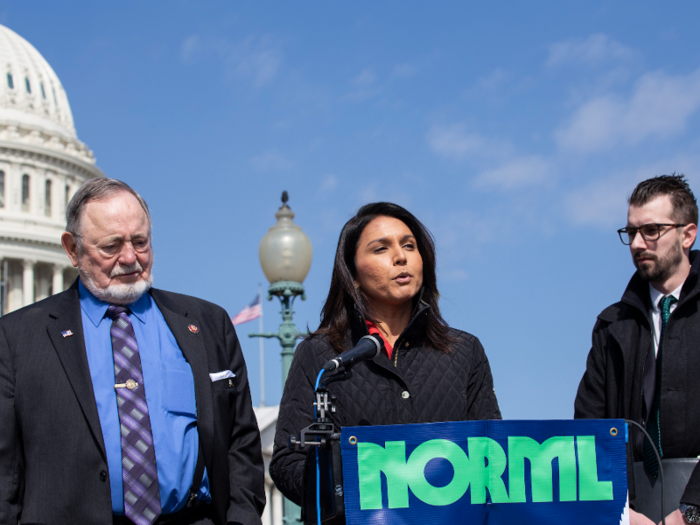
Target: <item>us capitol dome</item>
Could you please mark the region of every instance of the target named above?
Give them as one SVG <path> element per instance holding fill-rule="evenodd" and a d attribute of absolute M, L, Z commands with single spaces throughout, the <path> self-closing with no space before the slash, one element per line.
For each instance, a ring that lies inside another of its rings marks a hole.
<path fill-rule="evenodd" d="M 65 229 L 65 208 L 73 194 L 86 179 L 105 176 L 96 165 L 93 153 L 77 137 L 69 102 L 60 80 L 43 56 L 26 40 L 8 28 L 0 25 L 0 290 L 0 315 L 65 290 L 78 275 L 62 248 L 60 238 Z"/>

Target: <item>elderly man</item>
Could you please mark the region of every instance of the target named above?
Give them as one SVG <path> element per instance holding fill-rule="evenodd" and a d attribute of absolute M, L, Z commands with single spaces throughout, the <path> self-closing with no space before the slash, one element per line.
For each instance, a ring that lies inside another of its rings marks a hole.
<path fill-rule="evenodd" d="M 91 524 L 259 524 L 264 504 L 263 466 L 259 434 L 251 404 L 245 365 L 236 334 L 224 309 L 198 299 L 151 288 L 153 258 L 150 215 L 145 201 L 125 183 L 111 179 L 93 179 L 82 185 L 67 207 L 67 228 L 61 243 L 81 275 L 69 290 L 0 318 L 0 524 Z"/>
<path fill-rule="evenodd" d="M 629 246 L 636 271 L 619 302 L 605 309 L 599 316 L 593 332 L 593 344 L 575 402 L 575 418 L 627 418 L 644 425 L 663 458 L 696 458 L 700 452 L 700 252 L 690 250 L 697 236 L 698 210 L 695 198 L 683 176 L 672 175 L 655 177 L 640 183 L 630 196 L 626 227 L 618 231 L 622 242 Z M 700 468 L 695 468 L 676 507 L 666 518 L 667 525 L 700 522 Z M 645 469 L 636 469 L 645 477 L 637 477 L 648 486 L 657 478 L 659 468 L 650 442 L 633 429 L 629 438 L 634 457 Z M 632 510 L 629 517 L 632 525 L 654 523 L 645 516 Z"/>

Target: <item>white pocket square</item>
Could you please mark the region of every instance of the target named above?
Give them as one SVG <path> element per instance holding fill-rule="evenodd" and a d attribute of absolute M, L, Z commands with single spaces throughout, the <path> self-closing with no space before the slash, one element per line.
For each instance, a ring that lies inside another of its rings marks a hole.
<path fill-rule="evenodd" d="M 209 374 L 210 377 L 212 382 L 235 377 L 235 375 L 232 371 L 228 370 Z"/>

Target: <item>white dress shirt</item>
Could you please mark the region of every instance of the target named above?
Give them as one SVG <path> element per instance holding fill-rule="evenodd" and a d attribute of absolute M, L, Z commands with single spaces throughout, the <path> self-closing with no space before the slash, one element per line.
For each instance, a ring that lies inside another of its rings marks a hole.
<path fill-rule="evenodd" d="M 664 294 L 655 289 L 650 283 L 649 287 L 652 306 L 652 323 L 653 327 L 655 352 L 658 356 L 659 341 L 662 323 L 661 314 L 659 303 Z M 681 290 L 683 285 L 681 284 L 678 288 L 673 291 L 670 295 L 679 300 Z M 676 302 L 670 305 L 670 312 L 674 311 L 678 303 Z"/>

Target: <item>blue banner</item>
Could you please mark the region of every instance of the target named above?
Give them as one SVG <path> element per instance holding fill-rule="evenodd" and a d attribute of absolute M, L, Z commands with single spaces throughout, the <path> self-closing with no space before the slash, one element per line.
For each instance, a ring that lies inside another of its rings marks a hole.
<path fill-rule="evenodd" d="M 626 453 L 626 428 L 623 420 L 560 420 L 554 421 L 476 421 L 384 426 L 346 427 L 342 429 L 341 440 L 346 515 L 347 525 L 362 524 L 443 524 L 452 523 L 540 525 L 545 524 L 619 525 L 628 523 Z"/>

